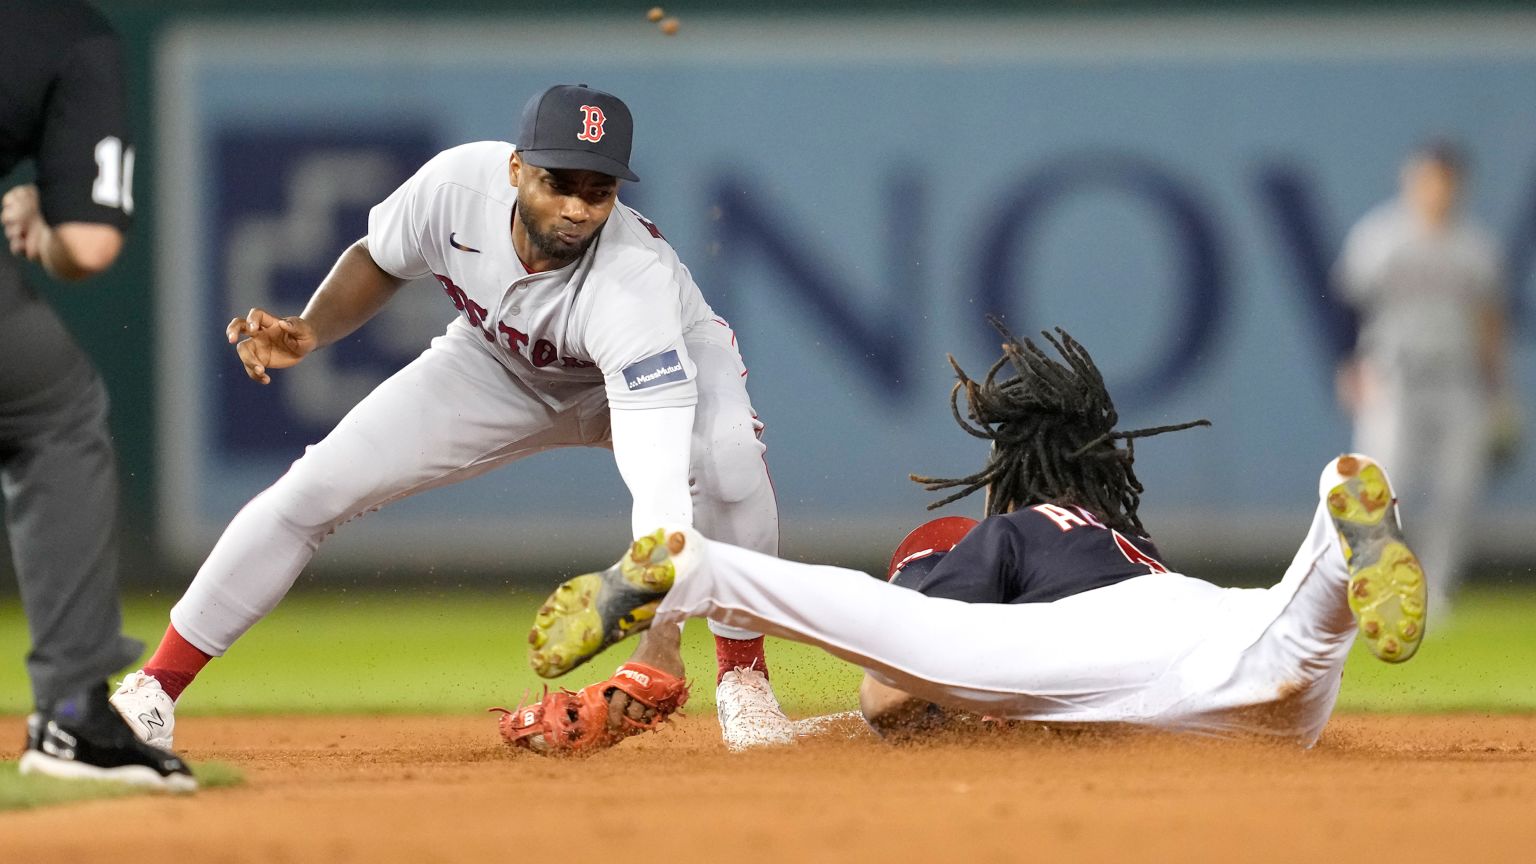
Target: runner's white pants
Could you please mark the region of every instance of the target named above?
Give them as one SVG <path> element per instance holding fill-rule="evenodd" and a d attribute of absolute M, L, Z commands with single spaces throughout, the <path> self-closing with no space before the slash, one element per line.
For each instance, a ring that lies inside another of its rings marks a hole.
<path fill-rule="evenodd" d="M 419 492 L 462 481 L 545 450 L 572 446 L 610 447 L 608 406 L 601 384 L 571 407 L 555 412 L 533 395 L 525 385 L 477 344 L 480 334 L 456 325 L 434 340 L 422 355 L 385 381 L 356 405 L 321 442 L 311 446 L 278 481 L 249 502 L 231 522 L 169 617 L 179 633 L 202 651 L 218 656 L 279 603 L 327 535 L 352 518 Z M 691 487 L 697 529 L 765 553 L 777 551 L 779 521 L 756 421 L 744 384 L 745 370 L 729 328 L 710 324 L 689 330 L 684 341 L 697 367 L 698 396 L 692 444 Z M 754 634 L 722 627 L 717 632 L 738 638 Z M 518 525 L 515 511 L 506 517 L 510 528 Z M 628 512 L 615 517 L 628 524 Z"/>
<path fill-rule="evenodd" d="M 1228 589 L 1179 574 L 1152 574 L 1045 604 L 975 604 L 929 597 L 852 570 L 790 562 L 711 540 L 692 565 L 685 565 L 657 613 L 657 624 L 695 616 L 816 645 L 865 669 L 880 681 L 936 703 L 1014 719 L 1066 722 L 1122 722 L 1217 734 L 1262 734 L 1315 744 L 1332 711 L 1356 628 L 1346 600 L 1347 573 L 1336 529 L 1320 503 L 1308 535 L 1279 585 L 1266 589 Z"/>

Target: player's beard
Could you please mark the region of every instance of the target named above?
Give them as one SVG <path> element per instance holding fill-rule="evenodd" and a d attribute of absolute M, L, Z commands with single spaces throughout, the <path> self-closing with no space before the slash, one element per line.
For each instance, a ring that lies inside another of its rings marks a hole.
<path fill-rule="evenodd" d="M 560 241 L 553 231 L 541 232 L 528 213 L 528 209 L 520 206 L 515 208 L 519 220 L 523 225 L 531 243 L 540 253 L 558 262 L 562 267 L 583 255 L 598 234 L 596 230 L 590 235 L 575 249 Z"/>

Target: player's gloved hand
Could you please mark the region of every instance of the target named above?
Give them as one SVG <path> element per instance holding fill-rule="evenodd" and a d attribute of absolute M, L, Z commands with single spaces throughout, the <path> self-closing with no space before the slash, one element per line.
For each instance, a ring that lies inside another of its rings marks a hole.
<path fill-rule="evenodd" d="M 684 679 L 632 660 L 622 665 L 610 679 L 589 685 L 576 692 L 565 690 L 547 692 L 539 702 L 509 710 L 502 708 L 490 709 L 503 715 L 499 720 L 500 735 L 510 745 L 544 755 L 583 755 L 609 747 L 626 737 L 657 728 L 687 702 L 688 684 Z"/>
<path fill-rule="evenodd" d="M 251 379 L 263 384 L 270 384 L 268 370 L 286 368 L 294 365 L 319 345 L 313 328 L 299 316 L 279 318 L 260 308 L 252 308 L 247 316 L 232 319 L 226 329 L 227 342 L 234 344 L 246 372 Z"/>

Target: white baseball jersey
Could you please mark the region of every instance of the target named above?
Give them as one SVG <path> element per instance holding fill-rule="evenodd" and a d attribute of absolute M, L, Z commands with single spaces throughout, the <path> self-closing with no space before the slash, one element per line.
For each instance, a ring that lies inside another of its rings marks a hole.
<path fill-rule="evenodd" d="M 219 655 L 281 600 L 323 540 L 352 518 L 421 492 L 465 480 L 556 447 L 611 446 L 617 467 L 633 497 L 632 524 L 637 532 L 671 521 L 695 523 L 718 536 L 768 553 L 777 550 L 777 511 L 734 334 L 703 300 L 689 273 L 654 226 L 618 203 L 586 252 L 564 269 L 529 275 L 511 245 L 516 192 L 507 173 L 511 144 L 484 142 L 455 147 L 436 156 L 370 213 L 367 247 L 376 264 L 400 278 L 433 276 L 461 314 L 420 356 L 379 385 L 273 484 L 237 513 L 171 615 L 178 632 L 208 654 Z M 723 635 L 746 639 L 751 633 L 713 625 Z"/>
<path fill-rule="evenodd" d="M 1486 231 L 1472 222 L 1456 221 L 1438 233 L 1426 227 L 1398 200 L 1374 208 L 1349 233 L 1337 269 L 1337 279 L 1347 300 L 1362 312 L 1360 354 L 1386 366 L 1402 366 L 1417 375 L 1427 370 L 1475 370 L 1480 339 L 1479 316 L 1486 305 L 1503 303 L 1503 278 L 1498 248 Z"/>
<path fill-rule="evenodd" d="M 696 370 L 682 339 L 688 329 L 715 317 L 686 268 L 653 223 L 619 202 L 583 256 L 559 270 L 530 274 L 513 248 L 511 229 L 517 190 L 510 182 L 508 164 L 514 146 L 504 142 L 477 142 L 442 151 L 370 212 L 367 242 L 372 257 L 382 269 L 405 280 L 433 275 L 462 316 L 451 325 L 479 331 L 485 349 L 521 379 L 551 408 L 561 409 L 601 382 L 611 406 L 625 408 L 684 406 L 697 403 Z"/>

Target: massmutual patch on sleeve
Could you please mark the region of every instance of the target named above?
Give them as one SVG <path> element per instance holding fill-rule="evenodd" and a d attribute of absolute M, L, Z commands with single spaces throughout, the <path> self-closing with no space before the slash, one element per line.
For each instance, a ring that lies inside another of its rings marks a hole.
<path fill-rule="evenodd" d="M 675 348 L 635 362 L 622 370 L 622 374 L 630 391 L 641 390 L 687 379 L 687 374 Z"/>

